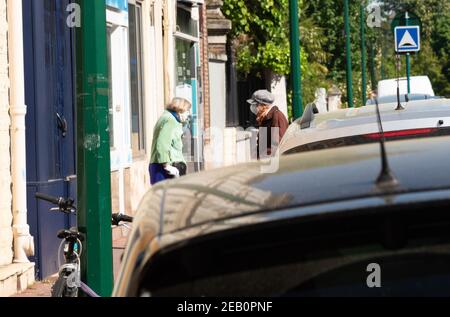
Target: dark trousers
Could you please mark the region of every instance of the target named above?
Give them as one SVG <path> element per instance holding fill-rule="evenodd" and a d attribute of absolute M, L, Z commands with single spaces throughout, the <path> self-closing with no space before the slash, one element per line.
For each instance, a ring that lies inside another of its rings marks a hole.
<path fill-rule="evenodd" d="M 164 180 L 174 178 L 174 176 L 168 174 L 166 170 L 164 169 L 162 164 L 156 163 L 152 163 L 149 167 L 150 179 L 151 185 L 153 185 Z M 176 163 L 170 164 L 175 167 L 179 170 L 180 174 L 180 176 L 182 176 L 186 175 L 187 171 L 187 167 L 185 163 L 181 162 L 180 163 Z"/>

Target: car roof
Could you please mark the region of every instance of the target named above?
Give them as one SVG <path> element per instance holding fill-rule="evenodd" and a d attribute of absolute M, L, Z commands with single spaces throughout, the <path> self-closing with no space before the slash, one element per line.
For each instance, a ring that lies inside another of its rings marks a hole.
<path fill-rule="evenodd" d="M 393 189 L 378 188 L 375 182 L 381 170 L 380 148 L 378 144 L 369 144 L 302 153 L 281 157 L 279 161 L 279 169 L 272 173 L 266 173 L 268 166 L 263 162 L 255 162 L 193 174 L 176 180 L 164 182 L 156 186 L 148 192 L 139 206 L 137 220 L 145 218 L 147 223 L 152 223 L 152 228 L 162 235 L 202 224 L 212 223 L 217 220 L 297 207 L 321 204 L 330 204 L 340 201 L 348 201 L 365 197 L 375 197 L 405 193 L 444 189 L 450 188 L 450 136 L 387 142 L 386 147 L 391 168 L 399 182 L 399 186 Z"/>
<path fill-rule="evenodd" d="M 435 99 L 441 99 L 444 97 L 437 96 L 433 96 L 426 94 L 402 94 L 399 96 L 400 98 L 401 103 L 407 102 L 406 101 L 408 97 L 409 102 L 410 101 L 424 100 Z M 398 96 L 396 95 L 385 95 L 387 96 L 379 97 L 378 100 L 379 104 L 390 103 L 396 103 L 397 101 Z M 368 99 L 366 105 L 375 105 L 375 99 Z"/>
<path fill-rule="evenodd" d="M 443 99 L 416 100 L 401 104 L 406 108 L 400 112 L 395 110 L 397 105 L 397 102 L 384 103 L 379 105 L 381 114 L 392 114 L 403 113 L 401 114 L 419 113 L 423 114 L 428 113 L 437 113 L 450 111 L 450 99 L 446 99 L 442 98 Z M 342 121 L 347 120 L 351 121 L 355 118 L 362 118 L 375 116 L 375 110 L 376 112 L 375 104 L 357 108 L 348 108 L 322 114 L 317 114 L 314 122 L 316 126 L 325 121 L 334 119 L 338 119 Z"/>

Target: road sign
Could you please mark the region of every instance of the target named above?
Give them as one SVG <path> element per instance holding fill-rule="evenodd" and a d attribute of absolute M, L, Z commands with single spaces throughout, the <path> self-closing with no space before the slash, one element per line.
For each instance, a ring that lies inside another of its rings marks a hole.
<path fill-rule="evenodd" d="M 396 27 L 394 32 L 395 36 L 395 51 L 398 53 L 407 53 L 416 52 L 420 51 L 420 26 L 399 26 L 401 27 Z"/>
<path fill-rule="evenodd" d="M 411 12 L 402 12 L 397 14 L 393 20 L 392 19 L 391 26 L 392 32 L 395 32 L 395 28 L 399 26 L 419 26 L 421 30 L 422 29 L 422 25 L 421 20 L 418 16 Z"/>

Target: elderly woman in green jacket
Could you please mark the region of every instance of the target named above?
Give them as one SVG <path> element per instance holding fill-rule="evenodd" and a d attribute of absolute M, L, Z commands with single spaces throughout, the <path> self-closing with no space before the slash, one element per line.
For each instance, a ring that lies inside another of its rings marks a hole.
<path fill-rule="evenodd" d="M 183 149 L 182 138 L 183 132 L 182 125 L 187 120 L 189 111 L 191 108 L 191 103 L 185 99 L 181 98 L 174 98 L 170 104 L 166 108 L 166 110 L 159 119 L 154 129 L 151 158 L 149 169 L 151 182 L 152 185 L 157 183 L 166 179 L 178 177 L 186 174 L 186 163 L 183 154 Z"/>

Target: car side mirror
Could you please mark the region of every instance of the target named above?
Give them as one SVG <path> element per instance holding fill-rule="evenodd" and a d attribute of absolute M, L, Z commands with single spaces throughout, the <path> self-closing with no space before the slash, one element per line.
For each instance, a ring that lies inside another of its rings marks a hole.
<path fill-rule="evenodd" d="M 314 120 L 315 118 L 315 114 L 318 114 L 319 112 L 317 106 L 313 103 L 309 103 L 311 104 L 308 104 L 302 117 L 299 123 L 300 123 L 300 127 L 301 129 L 305 129 L 310 128 L 311 124 Z"/>

